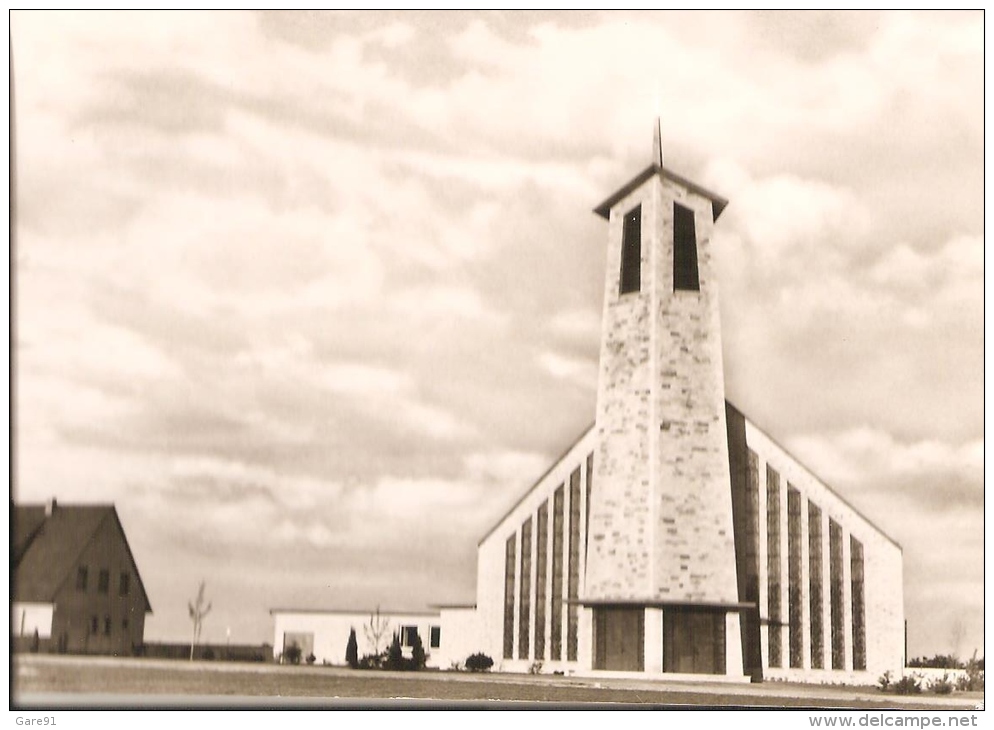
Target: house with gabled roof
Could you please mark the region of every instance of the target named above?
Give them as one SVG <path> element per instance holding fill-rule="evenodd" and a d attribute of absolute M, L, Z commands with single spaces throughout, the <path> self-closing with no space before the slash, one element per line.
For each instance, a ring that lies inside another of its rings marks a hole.
<path fill-rule="evenodd" d="M 62 505 L 53 500 L 43 505 L 11 505 L 11 626 L 12 648 L 17 651 L 96 654 L 126 656 L 140 653 L 143 643 L 145 615 L 153 611 L 116 509 L 113 505 Z"/>

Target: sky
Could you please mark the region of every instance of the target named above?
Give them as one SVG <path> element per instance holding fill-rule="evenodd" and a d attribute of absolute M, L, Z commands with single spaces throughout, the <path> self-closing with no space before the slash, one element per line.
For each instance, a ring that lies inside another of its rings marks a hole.
<path fill-rule="evenodd" d="M 16 180 L 14 275 L 15 500 L 116 504 L 153 607 L 144 634 L 149 641 L 189 641 L 187 606 L 202 579 L 214 608 L 202 627 L 204 641 L 273 642 L 271 607 L 416 609 L 475 600 L 476 543 L 548 465 L 594 421 L 607 230 L 592 209 L 650 162 L 654 116 L 660 118 L 666 165 L 730 200 L 713 236 L 720 288 L 727 398 L 903 546 L 909 655 L 983 652 L 983 182 L 983 13 L 552 12 L 13 13 L 11 18 Z"/>

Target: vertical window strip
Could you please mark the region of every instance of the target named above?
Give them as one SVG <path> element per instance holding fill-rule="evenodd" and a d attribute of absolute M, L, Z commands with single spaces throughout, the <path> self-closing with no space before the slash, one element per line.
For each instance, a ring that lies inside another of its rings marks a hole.
<path fill-rule="evenodd" d="M 852 623 L 853 670 L 866 670 L 865 610 L 864 589 L 864 569 L 863 546 L 855 537 L 850 536 L 850 543 Z"/>
<path fill-rule="evenodd" d="M 759 490 L 758 457 L 750 448 L 747 452 L 746 511 L 746 530 L 747 538 L 745 542 L 747 585 L 744 597 L 746 601 L 759 603 L 759 547 L 760 543 L 759 524 Z"/>
<path fill-rule="evenodd" d="M 569 565 L 567 587 L 567 594 L 569 601 L 567 608 L 567 661 L 577 661 L 578 639 L 578 607 L 577 603 L 579 583 L 579 549 L 580 527 L 580 482 L 581 472 L 578 466 L 572 473 L 570 479 L 570 521 L 568 551 L 569 557 Z"/>
<path fill-rule="evenodd" d="M 767 522 L 768 614 L 768 661 L 770 667 L 780 667 L 782 663 L 781 599 L 780 526 L 780 491 L 779 474 L 767 464 L 766 478 L 767 484 Z"/>
<path fill-rule="evenodd" d="M 693 210 L 674 202 L 674 249 L 673 268 L 674 290 L 700 291 L 698 266 L 697 247 L 694 214 Z"/>
<path fill-rule="evenodd" d="M 589 537 L 590 527 L 590 514 L 591 494 L 593 478 L 593 461 L 594 459 L 593 452 L 586 457 L 586 473 L 587 477 L 586 482 L 585 505 L 585 532 L 584 543 L 585 555 L 588 554 Z"/>
<path fill-rule="evenodd" d="M 641 243 L 641 207 L 640 205 L 625 214 L 623 225 L 621 268 L 620 294 L 640 291 Z"/>
<path fill-rule="evenodd" d="M 547 550 L 548 530 L 548 502 L 544 502 L 539 508 L 537 516 L 536 539 L 536 585 L 535 608 L 534 641 L 534 659 L 539 660 L 545 659 L 546 618 L 547 582 L 547 566 L 548 554 Z"/>
<path fill-rule="evenodd" d="M 835 521 L 829 519 L 829 545 L 831 638 L 832 670 L 845 670 L 845 660 L 843 618 L 844 607 L 843 584 L 843 551 L 841 527 Z"/>
<path fill-rule="evenodd" d="M 503 630 L 503 656 L 507 659 L 513 658 L 514 628 L 515 582 L 515 544 L 516 536 L 512 535 L 506 542 L 505 563 L 504 623 Z"/>
<path fill-rule="evenodd" d="M 802 614 L 801 565 L 801 497 L 799 491 L 788 483 L 788 607 L 790 668 L 803 668 Z"/>
<path fill-rule="evenodd" d="M 518 659 L 525 659 L 529 657 L 530 623 L 531 601 L 531 546 L 532 524 L 531 517 L 523 523 L 521 530 L 520 582 L 519 614 Z"/>
<path fill-rule="evenodd" d="M 822 524 L 822 513 L 817 505 L 809 501 L 808 506 L 809 581 L 809 602 L 811 645 L 811 668 L 824 669 L 823 587 Z"/>
<path fill-rule="evenodd" d="M 550 655 L 551 660 L 558 661 L 562 659 L 562 631 L 563 553 L 564 489 L 561 484 L 554 492 L 553 501 L 553 545 L 551 587 L 552 592 L 551 601 Z"/>

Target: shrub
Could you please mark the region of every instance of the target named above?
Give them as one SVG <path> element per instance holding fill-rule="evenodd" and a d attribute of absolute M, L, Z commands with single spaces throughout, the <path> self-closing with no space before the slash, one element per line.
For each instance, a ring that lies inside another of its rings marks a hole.
<path fill-rule="evenodd" d="M 467 670 L 474 672 L 481 672 L 490 670 L 494 663 L 491 657 L 481 652 L 478 652 L 468 657 L 465 661 L 465 666 Z"/>
<path fill-rule="evenodd" d="M 346 662 L 352 669 L 356 669 L 359 665 L 357 639 L 355 628 L 351 628 L 349 636 L 346 651 Z"/>
<path fill-rule="evenodd" d="M 415 631 L 412 644 L 412 657 L 410 661 L 410 669 L 417 671 L 422 669 L 426 666 L 427 657 L 419 633 Z"/>
<path fill-rule="evenodd" d="M 306 660 L 307 664 L 312 665 L 314 664 L 316 660 L 316 656 L 312 653 L 310 653 L 306 658 Z"/>
<path fill-rule="evenodd" d="M 208 646 L 205 649 L 203 653 L 203 659 L 206 660 L 211 661 L 215 660 L 216 656 L 213 648 Z"/>
<path fill-rule="evenodd" d="M 942 677 L 929 683 L 928 690 L 936 694 L 951 694 L 953 690 L 953 684 L 949 679 L 948 673 L 944 673 Z"/>
<path fill-rule="evenodd" d="M 404 670 L 404 661 L 398 633 L 394 633 L 391 643 L 388 650 L 385 665 L 386 669 L 391 670 Z"/>
<path fill-rule="evenodd" d="M 386 659 L 386 654 L 379 653 L 381 654 L 366 654 L 358 661 L 357 668 L 363 670 L 382 669 Z"/>
<path fill-rule="evenodd" d="M 293 644 L 289 647 L 287 647 L 283 654 L 284 662 L 295 665 L 300 663 L 302 655 L 302 650 L 297 644 Z"/>
<path fill-rule="evenodd" d="M 897 682 L 893 686 L 896 693 L 900 695 L 905 695 L 920 694 L 922 690 L 920 682 L 914 675 L 905 675 Z"/>
<path fill-rule="evenodd" d="M 984 659 L 977 660 L 975 651 L 971 659 L 967 662 L 966 669 L 966 675 L 958 677 L 956 684 L 956 688 L 961 691 L 984 691 Z"/>
<path fill-rule="evenodd" d="M 877 681 L 877 685 L 880 690 L 886 692 L 890 687 L 892 683 L 892 675 L 890 670 L 886 670 Z"/>

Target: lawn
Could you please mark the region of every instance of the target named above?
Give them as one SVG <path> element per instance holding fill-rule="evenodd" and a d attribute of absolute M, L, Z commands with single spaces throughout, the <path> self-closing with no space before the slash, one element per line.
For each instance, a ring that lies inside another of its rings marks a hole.
<path fill-rule="evenodd" d="M 15 656 L 13 663 L 13 704 L 20 706 L 214 706 L 228 704 L 238 706 L 390 705 L 417 700 L 473 706 L 513 702 L 666 706 L 840 708 L 972 709 L 984 701 L 982 693 L 969 696 L 900 698 L 865 689 L 774 684 L 724 686 L 573 677 L 441 672 L 400 673 L 352 671 L 340 668 L 152 660 L 41 656 Z"/>

